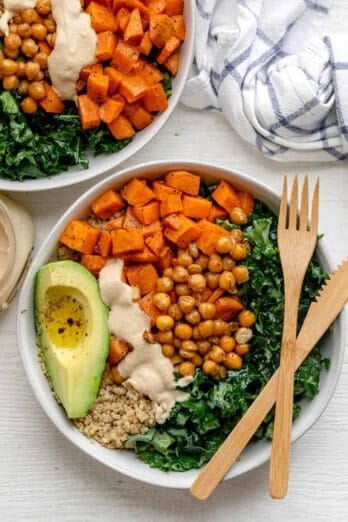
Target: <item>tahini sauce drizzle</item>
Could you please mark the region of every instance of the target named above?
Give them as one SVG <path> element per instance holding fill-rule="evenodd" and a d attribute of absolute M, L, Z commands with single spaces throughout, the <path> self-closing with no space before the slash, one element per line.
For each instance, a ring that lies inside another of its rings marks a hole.
<path fill-rule="evenodd" d="M 138 392 L 148 397 L 154 402 L 156 421 L 161 424 L 167 419 L 175 402 L 186 400 L 190 394 L 176 389 L 176 386 L 186 386 L 193 378 L 183 378 L 176 382 L 174 376 L 174 368 L 168 358 L 163 356 L 160 344 L 149 344 L 143 339 L 144 330 L 150 330 L 150 320 L 133 301 L 133 289 L 121 281 L 123 262 L 119 260 L 110 260 L 101 271 L 99 277 L 99 285 L 103 301 L 110 307 L 109 324 L 110 331 L 117 337 L 124 340 L 132 345 L 133 349 L 118 366 L 119 371 Z"/>
<path fill-rule="evenodd" d="M 59 96 L 64 100 L 76 100 L 76 90 L 75 85 L 82 68 L 95 62 L 95 57 L 97 38 L 95 31 L 91 27 L 90 15 L 82 12 L 80 0 L 52 0 L 52 13 L 57 25 L 56 38 L 55 46 L 48 59 L 48 71 L 53 86 Z"/>
<path fill-rule="evenodd" d="M 0 18 L 0 29 L 5 35 L 9 35 L 9 29 L 8 24 L 11 19 L 15 16 L 17 12 L 27 8 L 33 8 L 36 4 L 36 0 L 1 0 L 0 4 L 4 6 L 4 12 Z"/>

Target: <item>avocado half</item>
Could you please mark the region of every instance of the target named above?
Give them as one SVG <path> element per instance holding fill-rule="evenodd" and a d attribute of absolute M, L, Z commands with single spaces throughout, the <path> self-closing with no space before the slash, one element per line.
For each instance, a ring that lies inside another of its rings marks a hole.
<path fill-rule="evenodd" d="M 97 280 L 87 269 L 75 262 L 67 260 L 50 263 L 41 267 L 36 274 L 34 295 L 35 321 L 39 342 L 54 391 L 64 407 L 69 418 L 84 417 L 96 399 L 109 348 L 108 309 L 101 299 Z"/>

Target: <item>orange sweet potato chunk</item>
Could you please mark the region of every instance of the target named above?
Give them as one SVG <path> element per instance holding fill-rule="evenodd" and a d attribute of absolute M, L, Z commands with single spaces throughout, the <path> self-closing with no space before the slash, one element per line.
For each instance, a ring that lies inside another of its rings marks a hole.
<path fill-rule="evenodd" d="M 220 237 L 227 236 L 228 232 L 221 227 L 204 219 L 198 223 L 198 225 L 202 232 L 199 238 L 196 242 L 197 247 L 206 255 L 211 255 L 216 252 L 215 246 L 216 242 Z"/>
<path fill-rule="evenodd" d="M 153 119 L 153 116 L 147 111 L 144 108 L 140 107 L 136 110 L 131 114 L 130 114 L 129 118 L 132 124 L 136 130 L 141 130 L 148 126 L 148 125 L 152 123 Z"/>
<path fill-rule="evenodd" d="M 57 114 L 63 112 L 65 106 L 64 103 L 54 90 L 49 84 L 45 82 L 44 86 L 46 94 L 44 98 L 39 102 L 40 106 L 48 113 Z"/>
<path fill-rule="evenodd" d="M 154 296 L 156 292 L 154 291 L 143 296 L 138 302 L 139 307 L 141 308 L 146 315 L 150 318 L 151 322 L 151 326 L 155 326 L 156 320 L 158 316 L 163 314 L 163 312 L 158 309 L 153 303 L 153 296 Z"/>
<path fill-rule="evenodd" d="M 70 221 L 61 235 L 59 241 L 66 246 L 72 249 L 84 254 L 92 254 L 95 248 L 97 242 L 99 238 L 100 233 L 98 229 L 86 222 L 81 220 L 74 220 Z"/>
<path fill-rule="evenodd" d="M 95 276 L 97 277 L 98 276 L 101 269 L 105 266 L 107 259 L 99 255 L 83 254 L 81 257 L 81 264 Z"/>
<path fill-rule="evenodd" d="M 131 12 L 127 26 L 124 32 L 124 41 L 129 43 L 133 45 L 139 45 L 144 35 L 142 21 L 139 9 L 135 8 Z"/>
<path fill-rule="evenodd" d="M 111 230 L 112 246 L 112 254 L 115 256 L 126 253 L 136 250 L 141 250 L 144 246 L 144 240 L 143 235 L 141 230 L 137 229 L 127 230 L 123 229 Z"/>
<path fill-rule="evenodd" d="M 99 62 L 107 61 L 112 59 L 117 43 L 117 39 L 115 35 L 112 31 L 104 31 L 97 34 L 97 38 L 96 57 Z"/>
<path fill-rule="evenodd" d="M 111 9 L 95 1 L 91 1 L 86 10 L 86 12 L 90 15 L 91 19 L 91 24 L 93 28 L 97 33 L 105 31 L 109 31 L 116 32 L 117 28 L 117 22 L 115 17 Z"/>
<path fill-rule="evenodd" d="M 95 248 L 95 252 L 99 254 L 103 257 L 108 257 L 111 251 L 111 235 L 109 231 L 103 229 L 100 233 L 100 236 Z"/>
<path fill-rule="evenodd" d="M 188 217 L 200 219 L 204 218 L 208 218 L 212 205 L 212 203 L 206 199 L 196 196 L 196 197 L 185 195 L 183 197 L 183 214 Z"/>
<path fill-rule="evenodd" d="M 135 131 L 129 120 L 121 114 L 114 120 L 108 124 L 108 128 L 116 140 L 121 140 L 131 138 L 135 133 Z"/>
<path fill-rule="evenodd" d="M 101 219 L 108 219 L 116 212 L 124 208 L 125 204 L 119 194 L 113 190 L 109 189 L 100 196 L 93 201 L 91 205 L 91 208 L 94 214 Z"/>
<path fill-rule="evenodd" d="M 169 16 L 165 14 L 154 14 L 150 16 L 150 36 L 152 41 L 155 46 L 159 48 L 163 48 L 171 35 L 173 30 L 173 22 Z"/>
<path fill-rule="evenodd" d="M 196 223 L 182 214 L 173 214 L 170 216 L 175 216 L 172 225 L 175 226 L 165 228 L 164 234 L 166 238 L 181 248 L 186 248 L 190 242 L 194 242 L 199 238 L 201 234 L 201 230 L 197 223 Z M 166 219 L 166 223 L 168 223 L 168 216 Z"/>
<path fill-rule="evenodd" d="M 235 206 L 240 207 L 240 201 L 236 191 L 229 183 L 224 180 L 222 180 L 212 194 L 212 198 L 222 207 L 229 213 Z"/>
<path fill-rule="evenodd" d="M 81 95 L 77 97 L 77 102 L 79 114 L 80 119 L 82 128 L 86 130 L 98 127 L 100 125 L 101 119 L 100 121 L 99 109 L 98 105 L 86 95 Z"/>
<path fill-rule="evenodd" d="M 150 112 L 162 112 L 166 110 L 168 106 L 168 102 L 166 94 L 163 87 L 161 83 L 158 83 L 148 89 L 143 98 L 143 103 L 146 110 Z"/>
<path fill-rule="evenodd" d="M 180 194 L 175 194 L 171 195 L 168 195 L 167 198 L 162 201 L 161 200 L 160 211 L 161 217 L 164 217 L 170 214 L 179 212 L 183 212 L 183 202 L 182 202 Z"/>
<path fill-rule="evenodd" d="M 226 219 L 228 216 L 228 212 L 224 209 L 218 206 L 213 204 L 210 210 L 208 218 L 207 217 L 208 221 L 214 222 L 218 219 Z"/>
<path fill-rule="evenodd" d="M 104 122 L 108 124 L 115 120 L 121 113 L 123 109 L 125 104 L 123 102 L 114 100 L 115 99 L 108 98 L 105 102 L 100 105 L 99 110 L 100 119 Z"/>
<path fill-rule="evenodd" d="M 181 191 L 177 189 L 170 187 L 163 182 L 161 181 L 155 181 L 152 186 L 152 189 L 154 193 L 156 198 L 160 201 L 164 201 L 168 196 L 173 195 L 180 195 Z"/>
<path fill-rule="evenodd" d="M 117 69 L 122 73 L 126 75 L 129 74 L 136 64 L 139 58 L 139 51 L 135 47 L 128 44 L 124 42 L 118 42 L 112 60 L 111 65 Z"/>
<path fill-rule="evenodd" d="M 158 278 L 158 274 L 154 266 L 150 263 L 147 264 L 133 265 L 127 267 L 126 272 L 126 276 L 129 284 L 134 287 L 138 287 L 141 295 L 142 296 L 152 292 L 156 289 L 156 283 Z"/>
<path fill-rule="evenodd" d="M 200 178 L 199 176 L 186 171 L 173 171 L 166 174 L 165 179 L 166 184 L 187 194 L 192 196 L 196 196 L 199 194 L 200 182 Z"/>
<path fill-rule="evenodd" d="M 251 214 L 253 212 L 254 206 L 254 200 L 252 196 L 247 192 L 241 191 L 242 192 L 238 192 L 238 200 L 239 198 L 241 208 L 244 210 L 247 215 Z"/>
<path fill-rule="evenodd" d="M 141 223 L 145 225 L 149 225 L 154 222 L 158 220 L 160 215 L 159 205 L 159 201 L 152 201 L 147 204 L 143 206 L 139 207 L 134 207 L 133 210 L 135 216 Z"/>
<path fill-rule="evenodd" d="M 142 98 L 146 93 L 148 89 L 148 85 L 145 81 L 141 76 L 130 76 L 122 79 L 120 84 L 119 91 L 126 99 L 128 103 L 132 103 Z"/>
<path fill-rule="evenodd" d="M 122 191 L 122 197 L 127 201 L 129 205 L 136 206 L 141 206 L 145 205 L 150 201 L 155 198 L 155 194 L 148 186 L 145 180 L 134 178 L 125 185 Z"/>
<path fill-rule="evenodd" d="M 146 238 L 145 241 L 146 244 L 150 249 L 156 256 L 160 256 L 163 249 L 165 245 L 164 243 L 164 239 L 162 231 L 157 231 L 152 235 Z"/>
<path fill-rule="evenodd" d="M 109 83 L 109 76 L 102 74 L 90 74 L 87 81 L 87 94 L 89 98 L 97 104 L 103 103 L 107 99 L 108 95 Z"/>

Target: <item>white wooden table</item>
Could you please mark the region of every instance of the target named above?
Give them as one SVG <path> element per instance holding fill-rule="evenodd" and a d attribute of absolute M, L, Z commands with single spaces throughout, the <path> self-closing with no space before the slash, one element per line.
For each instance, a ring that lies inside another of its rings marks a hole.
<path fill-rule="evenodd" d="M 267 465 L 236 479 L 223 483 L 208 502 L 200 503 L 184 491 L 159 489 L 139 483 L 110 470 L 85 455 L 63 438 L 41 410 L 28 384 L 18 353 L 15 333 L 16 301 L 9 311 L 0 318 L 0 522 L 20 521 L 27 522 L 65 521 L 84 522 L 106 521 L 179 522 L 225 521 L 310 522 L 324 521 L 339 522 L 348 519 L 348 361 L 347 356 L 335 395 L 325 413 L 312 429 L 294 445 L 292 455 L 292 470 L 288 497 L 283 501 L 272 501 L 267 494 Z M 348 163 L 292 166 L 275 163 L 265 159 L 238 138 L 220 114 L 202 114 L 179 107 L 160 134 L 145 148 L 123 166 L 156 159 L 179 159 L 202 160 L 241 170 L 260 179 L 279 191 L 283 174 L 308 173 L 312 183 L 317 174 L 321 176 L 320 230 L 324 233 L 334 261 L 338 262 L 348 254 Z M 74 187 L 36 194 L 21 194 L 15 197 L 32 212 L 37 226 L 36 246 L 40 245 L 57 219 L 79 194 L 92 185 L 92 181 Z M 337 22 L 347 19 L 342 0 L 337 3 L 335 13 Z"/>

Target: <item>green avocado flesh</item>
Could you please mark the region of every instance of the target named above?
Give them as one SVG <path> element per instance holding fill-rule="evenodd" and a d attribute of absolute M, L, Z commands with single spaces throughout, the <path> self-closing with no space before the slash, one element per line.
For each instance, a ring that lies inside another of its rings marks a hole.
<path fill-rule="evenodd" d="M 91 273 L 78 263 L 67 260 L 50 263 L 41 267 L 37 273 L 35 283 L 35 321 L 39 342 L 54 391 L 64 407 L 69 418 L 84 417 L 96 399 L 109 348 L 108 309 L 102 302 L 97 281 Z"/>

